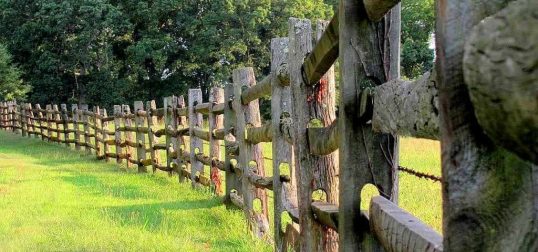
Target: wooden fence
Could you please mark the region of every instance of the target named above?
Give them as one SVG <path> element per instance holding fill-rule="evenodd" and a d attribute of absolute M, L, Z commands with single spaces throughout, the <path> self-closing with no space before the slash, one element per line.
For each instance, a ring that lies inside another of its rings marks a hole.
<path fill-rule="evenodd" d="M 70 110 L 63 104 L 45 106 L 5 102 L 1 104 L 1 128 L 82 149 L 100 158 L 136 166 L 139 172 L 146 172 L 146 167 L 178 174 L 180 181 L 190 180 L 193 186 L 209 186 L 219 195 L 224 182 L 224 203 L 243 210 L 254 235 L 268 240 L 270 229 L 269 221 L 273 221 L 273 238 L 276 251 L 298 250 L 303 251 L 443 251 L 457 251 L 490 249 L 507 250 L 536 246 L 536 223 L 536 211 L 531 200 L 537 195 L 535 186 L 531 186 L 535 176 L 532 151 L 516 156 L 499 147 L 486 137 L 475 119 L 469 95 L 462 90 L 464 45 L 461 41 L 476 23 L 506 6 L 495 3 L 486 11 L 458 7 L 473 3 L 469 0 L 438 1 L 437 49 L 437 68 L 413 82 L 399 79 L 400 5 L 395 0 L 341 0 L 338 12 L 330 22 L 318 21 L 314 34 L 310 20 L 290 18 L 288 36 L 271 40 L 271 74 L 257 82 L 252 68 L 240 68 L 233 71 L 233 83 L 221 88 L 212 88 L 209 102 L 202 102 L 201 89 L 189 89 L 187 103 L 183 96 L 164 97 L 163 108 L 157 108 L 155 101 L 135 102 L 132 111 L 129 105 L 115 105 L 112 117 L 96 105 L 90 112 L 87 105 L 72 105 Z M 441 181 L 440 178 L 398 166 L 398 134 L 441 140 L 443 148 L 443 237 L 409 213 L 398 207 L 398 171 Z M 361 190 L 368 184 L 376 185 L 381 195 L 372 199 L 368 212 L 361 208 Z M 257 99 L 271 95 L 271 121 L 262 125 Z M 267 177 L 261 143 L 272 142 L 272 175 Z M 518 231 L 520 239 L 505 233 L 503 229 L 523 220 L 535 220 Z M 334 62 L 339 58 L 340 98 L 337 115 Z M 274 215 L 269 217 L 268 189 L 274 193 Z M 525 214 L 514 216 L 500 208 L 506 204 Z M 501 186 L 507 193 L 492 194 L 489 186 Z M 464 14 L 474 18 L 450 22 Z M 204 142 L 209 142 L 209 153 L 203 154 Z M 164 119 L 164 128 L 159 128 L 158 118 Z M 520 173 L 510 173 L 516 163 Z M 320 192 L 323 196 L 314 200 L 312 194 Z M 518 177 L 513 181 L 498 174 Z M 522 190 L 523 194 L 515 197 L 514 190 Z M 222 141 L 225 148 L 223 157 L 220 149 Z M 165 152 L 166 160 L 160 160 L 161 152 Z M 285 215 L 293 220 L 285 225 Z M 226 175 L 221 182 L 220 171 Z M 486 155 L 489 159 L 476 162 Z M 467 151 L 464 155 L 458 154 L 463 149 Z M 507 196 L 519 199 L 508 201 Z"/>

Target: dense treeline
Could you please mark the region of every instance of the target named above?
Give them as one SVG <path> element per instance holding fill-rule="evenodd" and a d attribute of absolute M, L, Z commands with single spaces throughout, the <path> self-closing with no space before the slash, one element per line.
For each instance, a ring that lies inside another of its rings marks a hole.
<path fill-rule="evenodd" d="M 223 84 L 230 80 L 232 70 L 240 66 L 254 66 L 258 77 L 267 74 L 269 67 L 269 44 L 271 38 L 286 35 L 289 16 L 314 19 L 331 19 L 338 0 L 103 0 L 62 1 L 58 0 L 0 0 L 0 42 L 7 46 L 14 62 L 20 70 L 22 81 L 32 87 L 27 98 L 36 103 L 85 103 L 109 106 L 113 104 L 130 103 L 134 100 L 155 99 L 172 94 L 180 94 L 193 87 L 201 87 L 205 96 L 210 86 Z M 431 0 L 413 0 L 404 2 L 404 18 L 408 19 L 403 26 L 404 72 L 408 77 L 413 77 L 431 66 L 432 50 L 427 47 L 433 24 L 433 9 Z M 10 98 L 22 97 L 20 93 Z"/>

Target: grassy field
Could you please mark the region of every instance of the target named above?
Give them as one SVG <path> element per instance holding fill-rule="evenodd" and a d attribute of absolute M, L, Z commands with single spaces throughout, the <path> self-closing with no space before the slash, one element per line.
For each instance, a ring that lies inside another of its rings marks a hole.
<path fill-rule="evenodd" d="M 189 184 L 177 184 L 177 177 L 169 177 L 164 173 L 141 175 L 125 167 L 103 162 L 56 144 L 45 143 L 36 139 L 22 141 L 20 136 L 0 131 L 0 213 L 4 218 L 0 218 L 0 250 L 39 248 L 43 250 L 119 250 L 167 250 L 172 249 L 186 251 L 234 251 L 271 250 L 271 246 L 246 235 L 246 226 L 241 212 L 227 210 L 220 203 L 220 199 L 212 196 L 206 191 L 192 190 Z M 440 232 L 441 228 L 441 191 L 440 184 L 400 173 L 400 206 L 409 211 Z M 439 142 L 402 137 L 400 147 L 400 157 L 401 165 L 440 176 Z M 373 188 L 363 190 L 363 208 L 367 208 L 370 197 L 377 194 Z M 271 157 L 271 144 L 263 144 L 264 156 Z M 272 175 L 271 160 L 265 160 L 267 175 Z M 269 193 L 269 204 L 272 211 L 272 194 Z M 208 146 L 204 145 L 204 153 L 208 153 Z"/>
<path fill-rule="evenodd" d="M 162 172 L 157 175 L 142 175 L 120 169 L 117 165 L 94 160 L 94 156 L 82 156 L 77 152 L 58 145 L 46 143 L 36 139 L 28 140 L 0 130 L 0 251 L 20 250 L 24 251 L 39 250 L 52 251 L 115 251 L 119 250 L 140 251 L 270 251 L 272 246 L 256 240 L 247 235 L 242 212 L 226 210 L 218 198 L 209 196 L 208 192 L 192 190 L 189 184 L 177 184 L 177 178 L 170 178 Z"/>

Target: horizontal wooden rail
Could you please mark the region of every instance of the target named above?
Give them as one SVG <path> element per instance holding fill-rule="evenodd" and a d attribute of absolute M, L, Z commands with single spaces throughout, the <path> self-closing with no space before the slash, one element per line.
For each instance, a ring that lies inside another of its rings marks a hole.
<path fill-rule="evenodd" d="M 251 144 L 255 144 L 263 142 L 271 142 L 272 140 L 272 133 L 273 131 L 271 122 L 265 124 L 260 127 L 250 127 L 245 130 L 247 131 L 245 140 Z"/>
<path fill-rule="evenodd" d="M 243 105 L 246 105 L 253 101 L 262 97 L 267 96 L 271 94 L 271 90 L 272 80 L 275 76 L 271 73 L 255 85 L 252 86 L 242 91 L 241 96 L 241 101 Z"/>
<path fill-rule="evenodd" d="M 321 128 L 308 128 L 307 132 L 308 136 L 310 153 L 314 155 L 327 155 L 337 150 L 339 141 L 338 120 L 335 120 L 330 126 Z"/>
<path fill-rule="evenodd" d="M 314 213 L 314 218 L 320 223 L 325 226 L 329 227 L 337 231 L 338 229 L 338 205 L 332 204 L 331 203 L 315 201 L 311 204 L 313 215 Z"/>

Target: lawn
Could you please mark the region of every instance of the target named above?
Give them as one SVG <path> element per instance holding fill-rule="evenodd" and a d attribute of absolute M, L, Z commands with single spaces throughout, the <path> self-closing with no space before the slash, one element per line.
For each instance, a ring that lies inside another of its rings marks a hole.
<path fill-rule="evenodd" d="M 20 250 L 25 251 L 38 250 L 55 251 L 109 251 L 113 250 L 146 251 L 272 251 L 272 246 L 248 236 L 242 212 L 227 210 L 220 202 L 219 198 L 212 197 L 205 191 L 192 190 L 189 184 L 177 184 L 177 178 L 170 178 L 164 173 L 142 175 L 122 168 L 114 164 L 95 160 L 95 156 L 87 156 L 59 145 L 47 143 L 37 139 L 23 139 L 18 135 L 0 131 L 0 217 L 0 251 Z"/>

